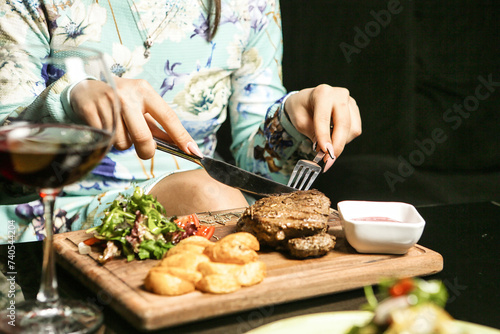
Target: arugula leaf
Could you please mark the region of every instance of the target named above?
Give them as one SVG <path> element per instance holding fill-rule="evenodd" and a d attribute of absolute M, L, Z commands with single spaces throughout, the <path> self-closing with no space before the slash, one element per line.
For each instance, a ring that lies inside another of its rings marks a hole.
<path fill-rule="evenodd" d="M 166 243 L 158 241 L 152 240 L 144 240 L 139 247 L 139 258 L 143 259 L 150 258 L 161 259 L 169 249 L 173 247 L 173 244 L 170 242 Z"/>

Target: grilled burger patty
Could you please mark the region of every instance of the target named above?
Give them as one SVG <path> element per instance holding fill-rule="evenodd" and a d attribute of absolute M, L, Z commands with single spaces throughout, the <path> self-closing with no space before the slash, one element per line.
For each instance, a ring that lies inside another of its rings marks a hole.
<path fill-rule="evenodd" d="M 296 258 L 317 257 L 325 255 L 329 251 L 333 249 L 335 245 L 335 237 L 330 235 L 327 233 L 322 233 L 311 236 L 299 238 L 296 238 L 288 240 L 288 250 L 290 253 L 290 255 Z"/>
<path fill-rule="evenodd" d="M 237 224 L 237 230 L 251 233 L 256 236 L 262 246 L 268 246 L 280 249 L 290 249 L 288 245 L 289 240 L 323 234 L 327 235 L 328 226 L 327 222 L 330 211 L 331 202 L 324 194 L 316 189 L 304 191 L 298 191 L 293 193 L 269 196 L 258 200 L 251 206 L 247 208 L 240 218 Z M 322 255 L 332 248 L 331 243 L 325 241 L 323 237 L 306 241 L 297 241 L 296 243 L 301 250 L 293 253 L 300 254 L 317 253 Z M 328 249 L 323 254 L 322 249 Z M 306 255 L 310 256 L 320 256 L 318 255 Z"/>

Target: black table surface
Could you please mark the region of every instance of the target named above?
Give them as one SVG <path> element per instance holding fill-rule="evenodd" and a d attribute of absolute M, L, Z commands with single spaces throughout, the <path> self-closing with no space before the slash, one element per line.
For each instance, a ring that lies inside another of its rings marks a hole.
<path fill-rule="evenodd" d="M 456 319 L 484 325 L 500 329 L 500 253 L 497 248 L 500 235 L 500 203 L 492 201 L 473 203 L 427 206 L 417 208 L 427 223 L 419 244 L 436 251 L 444 257 L 444 269 L 439 273 L 426 277 L 426 279 L 441 279 L 447 287 L 450 296 L 446 309 Z M 349 310 L 357 310 L 365 301 L 363 289 L 349 291 L 293 302 L 268 306 L 257 309 L 191 323 L 158 331 L 164 333 L 241 333 L 274 321 L 295 316 L 314 313 Z M 103 310 L 106 324 L 98 331 L 102 333 L 132 333 L 137 332 L 127 321 L 108 306 L 109 301 L 105 293 L 95 293 L 89 290 L 63 268 L 57 267 L 60 296 L 85 300 L 95 304 Z M 40 280 L 42 247 L 40 242 L 16 244 L 16 253 L 17 279 L 26 299 L 35 299 Z M 0 248 L 0 257 L 2 261 L 6 258 L 7 246 L 3 244 Z"/>

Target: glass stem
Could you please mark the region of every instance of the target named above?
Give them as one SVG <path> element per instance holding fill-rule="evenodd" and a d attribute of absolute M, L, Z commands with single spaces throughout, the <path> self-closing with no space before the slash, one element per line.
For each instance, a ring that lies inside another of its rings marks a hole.
<path fill-rule="evenodd" d="M 44 208 L 45 232 L 45 238 L 43 241 L 43 259 L 41 283 L 39 291 L 37 295 L 37 301 L 44 303 L 54 303 L 58 301 L 59 297 L 57 289 L 58 289 L 55 264 L 55 256 L 53 246 L 53 230 L 54 208 L 55 200 L 59 192 L 57 189 L 41 189 L 40 194 Z"/>

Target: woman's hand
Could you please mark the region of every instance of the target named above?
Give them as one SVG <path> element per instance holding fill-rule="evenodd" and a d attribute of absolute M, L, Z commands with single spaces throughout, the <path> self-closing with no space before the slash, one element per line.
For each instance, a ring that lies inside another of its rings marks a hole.
<path fill-rule="evenodd" d="M 320 150 L 326 153 L 325 157 L 327 158 L 324 171 L 328 170 L 336 159 L 342 152 L 346 144 L 361 134 L 362 130 L 361 120 L 359 110 L 355 100 L 350 96 L 348 89 L 337 87 L 333 87 L 323 84 L 313 88 L 304 89 L 295 94 L 289 96 L 285 103 L 285 111 L 288 115 L 291 121 L 298 131 L 310 138 L 315 143 L 317 143 L 316 150 Z M 329 126 L 333 124 L 333 130 Z"/>
<path fill-rule="evenodd" d="M 153 158 L 156 148 L 156 144 L 152 136 L 161 138 L 174 143 L 185 152 L 203 157 L 202 153 L 192 138 L 182 125 L 176 114 L 146 80 L 115 78 L 119 99 L 121 103 L 121 115 L 116 125 L 116 132 L 114 146 L 120 150 L 125 150 L 133 144 L 139 157 L 143 159 Z M 71 104 L 74 111 L 90 125 L 102 128 L 111 121 L 111 102 L 113 93 L 108 85 L 96 80 L 86 80 L 75 86 L 71 92 Z M 162 126 L 165 131 L 159 128 L 156 121 Z"/>

